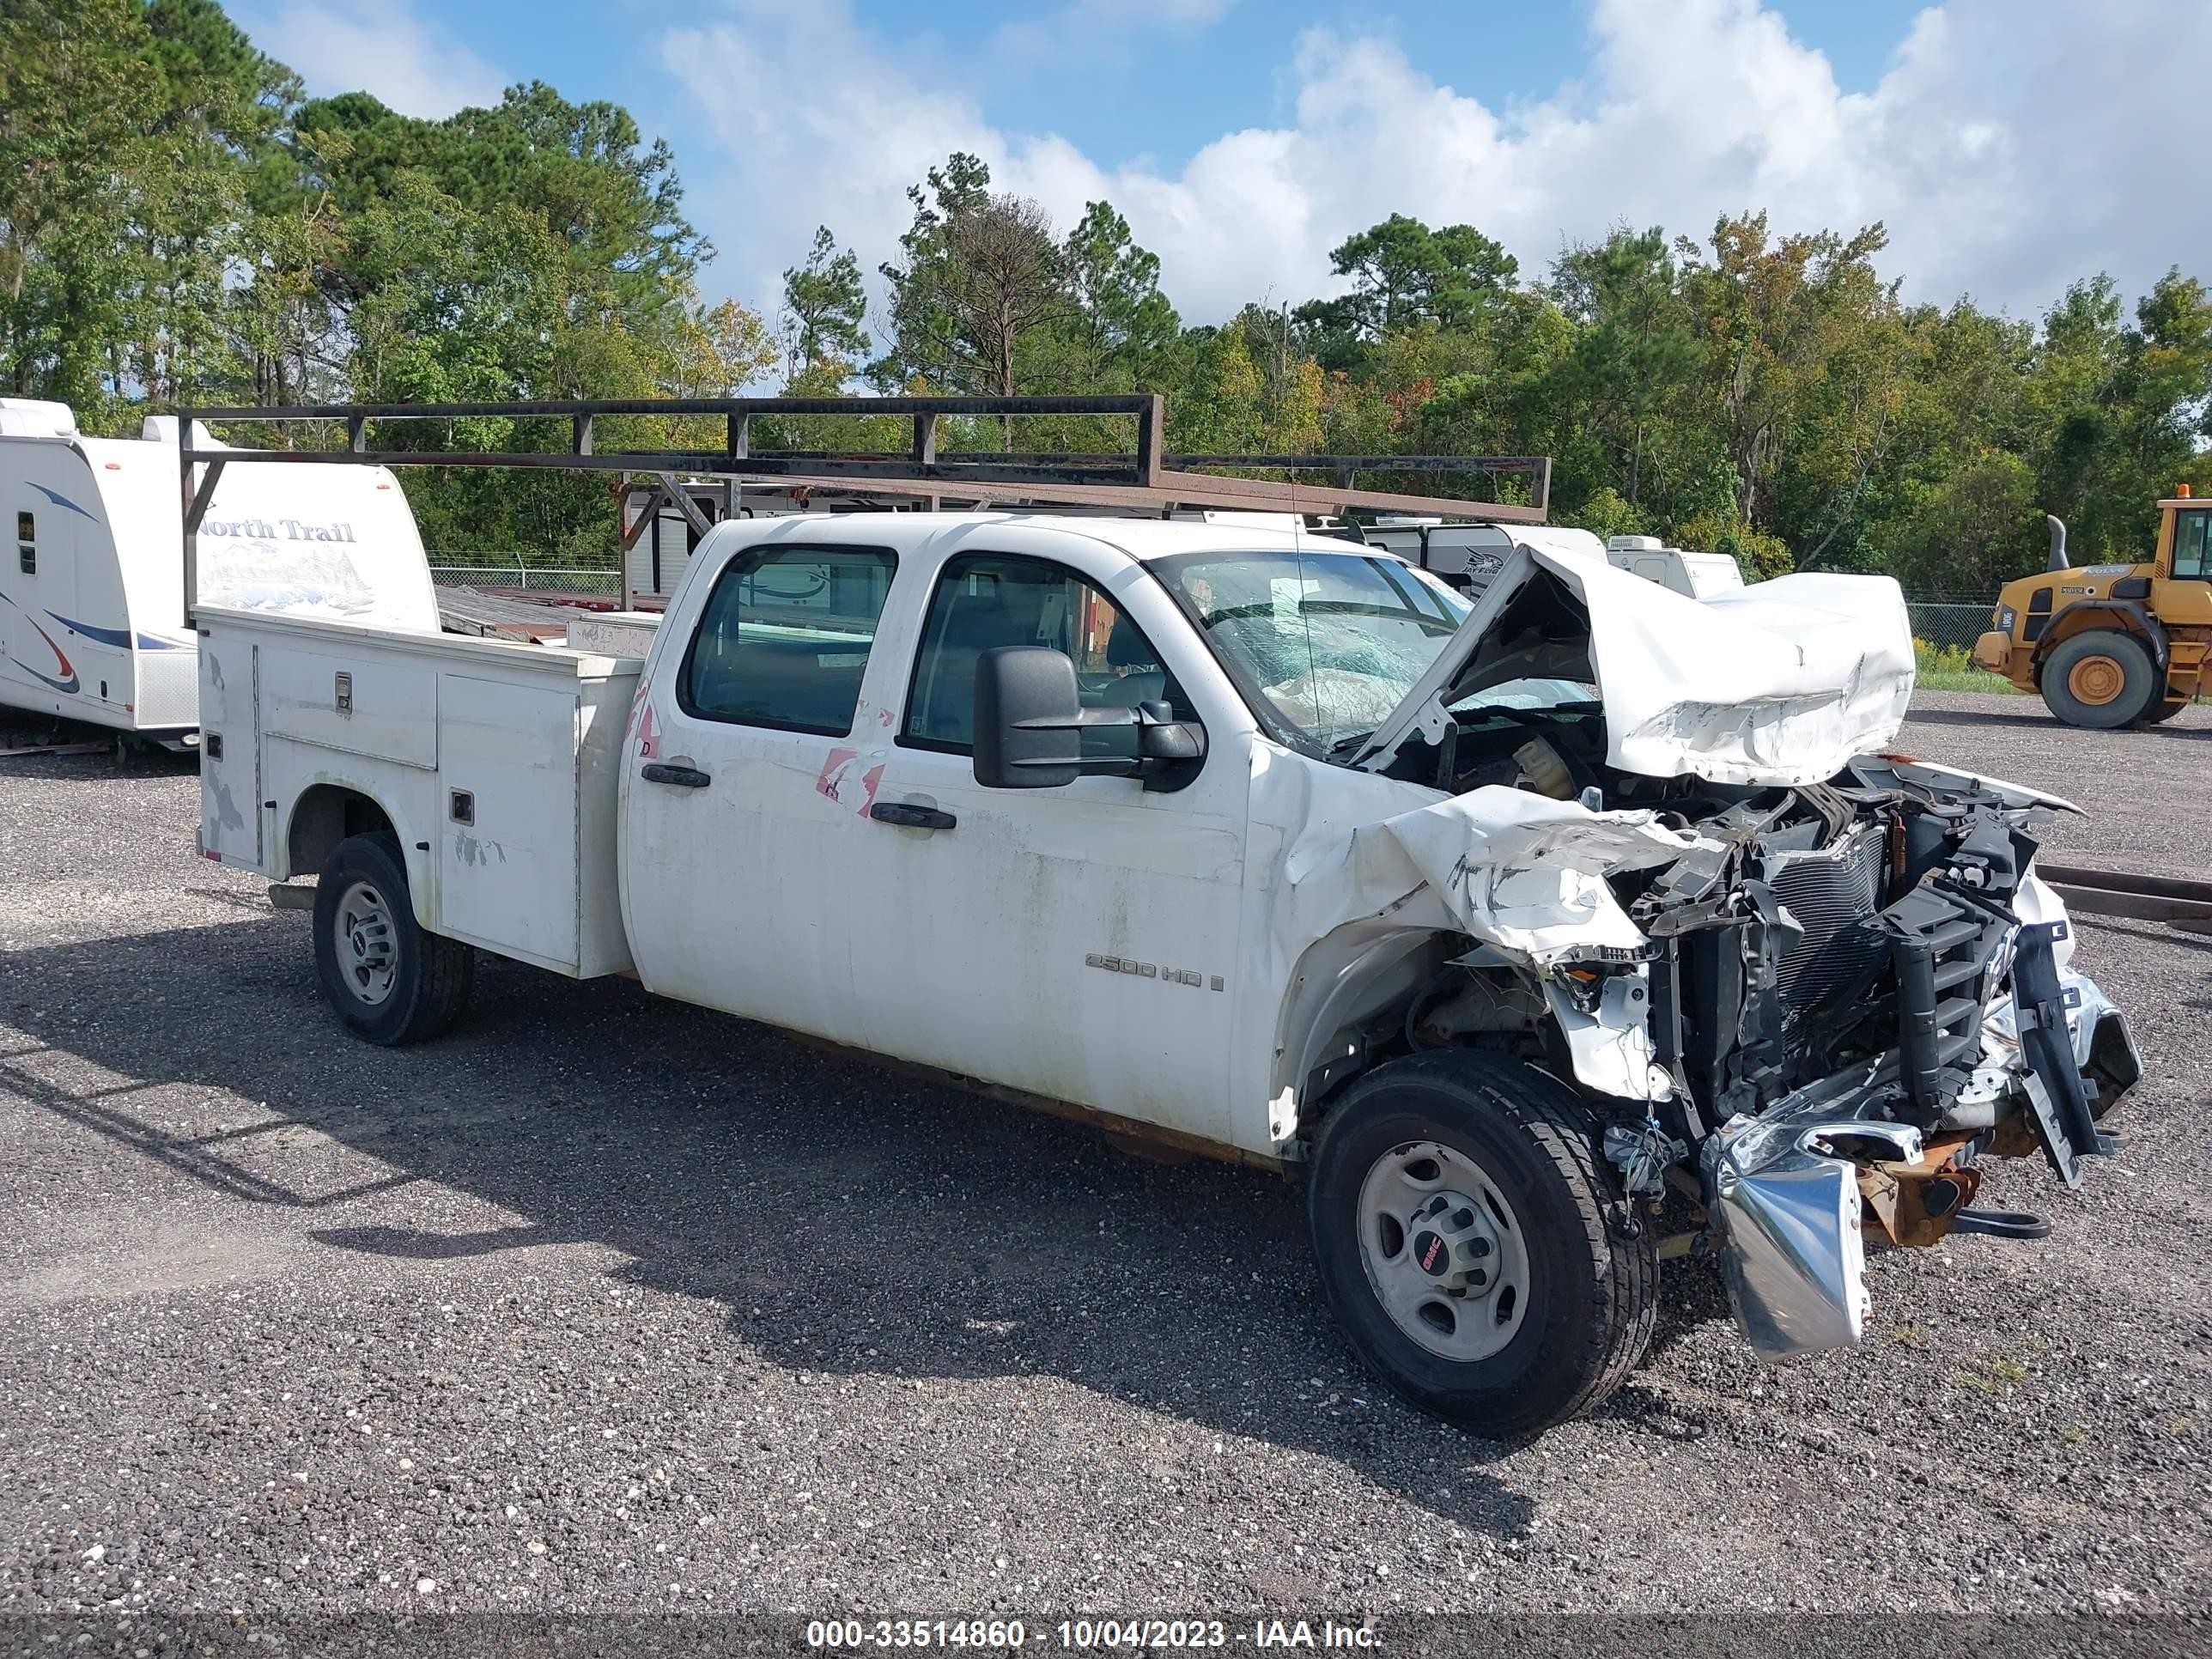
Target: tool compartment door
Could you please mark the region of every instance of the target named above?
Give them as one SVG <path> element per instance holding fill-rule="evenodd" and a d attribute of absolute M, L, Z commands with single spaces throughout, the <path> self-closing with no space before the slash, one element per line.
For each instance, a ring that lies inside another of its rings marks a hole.
<path fill-rule="evenodd" d="M 198 690 L 197 717 L 200 726 L 201 825 L 199 840 L 203 854 L 227 865 L 260 871 L 266 868 L 264 842 L 268 816 L 263 806 L 258 687 L 258 647 L 252 641 L 226 629 L 202 636 L 197 653 Z"/>
<path fill-rule="evenodd" d="M 524 684 L 442 673 L 438 698 L 439 802 L 436 848 L 439 933 L 560 971 L 574 972 L 578 960 L 578 697 L 575 690 Z"/>

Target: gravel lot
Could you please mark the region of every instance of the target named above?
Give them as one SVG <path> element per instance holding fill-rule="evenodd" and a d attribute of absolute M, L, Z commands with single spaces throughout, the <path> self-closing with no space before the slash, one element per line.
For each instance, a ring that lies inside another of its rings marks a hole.
<path fill-rule="evenodd" d="M 258 884 L 191 857 L 197 779 L 179 763 L 76 757 L 0 763 L 0 1609 L 766 1608 L 861 1613 L 1499 1610 L 1705 1608 L 2204 1611 L 2212 1547 L 2212 1212 L 2206 1136 L 2212 945 L 2137 923 L 2082 923 L 2081 960 L 2132 1015 L 2151 1070 L 2122 1121 L 2127 1145 L 2072 1197 L 2027 1163 L 2002 1164 L 1982 1201 L 2053 1217 L 2043 1244 L 1965 1239 L 1875 1260 L 1874 1334 L 1862 1350 L 1765 1371 L 1735 1339 L 1709 1268 L 1674 1273 L 1650 1362 L 1599 1415 L 1505 1452 L 1401 1407 L 1371 1387 L 1321 1311 L 1295 1197 L 1264 1176 L 1133 1161 L 1084 1130 L 828 1058 L 745 1024 L 488 960 L 471 1018 L 441 1044 L 393 1053 L 347 1041 L 319 1001 L 303 915 L 271 912 Z M 1926 696 L 1903 746 L 2072 795 L 2095 815 L 2055 830 L 2068 857 L 2193 876 L 2212 851 L 2212 709 L 2144 733 L 2071 732 L 2026 698 Z"/>

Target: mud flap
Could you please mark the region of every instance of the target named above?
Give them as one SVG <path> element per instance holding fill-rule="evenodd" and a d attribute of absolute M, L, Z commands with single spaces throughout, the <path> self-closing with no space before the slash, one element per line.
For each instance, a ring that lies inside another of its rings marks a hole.
<path fill-rule="evenodd" d="M 2017 935 L 2012 972 L 2019 1039 L 2028 1071 L 2023 1087 L 2039 1140 L 2056 1174 L 2069 1190 L 2077 1189 L 2081 1182 L 2080 1157 L 2112 1153 L 2118 1143 L 2097 1129 L 2085 1080 L 2075 1059 L 2067 1018 L 2068 1008 L 2079 1003 L 2079 993 L 2064 988 L 2061 982 L 2053 946 L 2069 934 L 2068 922 L 2022 925 Z"/>

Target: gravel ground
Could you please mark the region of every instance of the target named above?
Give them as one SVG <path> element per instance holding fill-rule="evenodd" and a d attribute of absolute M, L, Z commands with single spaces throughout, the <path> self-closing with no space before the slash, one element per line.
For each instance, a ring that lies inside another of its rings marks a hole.
<path fill-rule="evenodd" d="M 653 1000 L 625 981 L 579 985 L 488 961 L 465 1025 L 430 1048 L 382 1052 L 341 1036 L 317 997 L 304 916 L 270 910 L 258 884 L 191 856 L 197 780 L 180 763 L 83 757 L 0 761 L 0 1607 L 372 1611 L 434 1608 L 1126 1611 L 1847 1608 L 2202 1612 L 2212 1556 L 2212 1218 L 2205 1128 L 2212 947 L 2152 926 L 2083 922 L 2080 958 L 2132 1015 L 2151 1070 L 2124 1115 L 2126 1147 L 2071 1197 L 2025 1162 L 2001 1166 L 1983 1201 L 2048 1212 L 2057 1231 L 2040 1245 L 1965 1239 L 1875 1261 L 1875 1322 L 1863 1349 L 1765 1371 L 1735 1339 L 1709 1268 L 1674 1273 L 1650 1363 L 1598 1415 L 1506 1451 L 1400 1407 L 1370 1385 L 1320 1308 L 1295 1197 L 1264 1176 L 1133 1161 L 1079 1128 L 825 1057 L 749 1024 Z M 2212 710 L 2142 733 L 2071 732 L 2024 698 L 1924 697 L 1903 746 L 2070 794 L 2095 814 L 2056 830 L 2067 856 L 2190 875 L 2212 854 Z"/>

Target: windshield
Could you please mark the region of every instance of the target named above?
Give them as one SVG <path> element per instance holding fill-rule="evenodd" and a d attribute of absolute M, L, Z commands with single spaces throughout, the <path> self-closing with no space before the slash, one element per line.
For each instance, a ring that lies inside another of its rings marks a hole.
<path fill-rule="evenodd" d="M 1490 709 L 1534 712 L 1577 709 L 1595 706 L 1599 701 L 1598 689 L 1593 683 L 1562 678 L 1518 678 L 1470 692 L 1449 702 L 1453 714 L 1477 716 Z"/>
<path fill-rule="evenodd" d="M 1266 730 L 1291 746 L 1322 754 L 1365 736 L 1380 726 L 1434 661 L 1471 607 L 1445 584 L 1397 559 L 1378 554 L 1289 551 L 1181 555 L 1152 562 L 1152 568 L 1191 615 Z"/>

